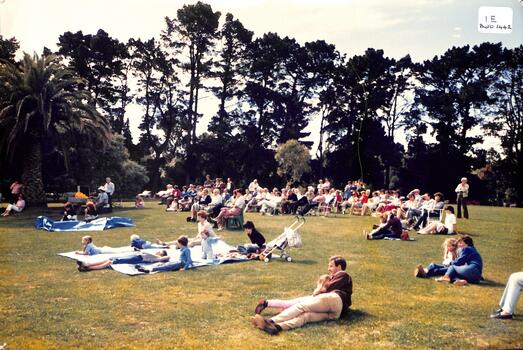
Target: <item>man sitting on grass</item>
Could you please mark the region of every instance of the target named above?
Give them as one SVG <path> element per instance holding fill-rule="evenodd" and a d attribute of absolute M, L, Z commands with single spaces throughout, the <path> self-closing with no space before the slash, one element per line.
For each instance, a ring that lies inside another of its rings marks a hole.
<path fill-rule="evenodd" d="M 307 323 L 318 322 L 326 320 L 334 320 L 347 313 L 348 309 L 351 304 L 352 286 L 352 280 L 349 274 L 345 272 L 346 266 L 346 260 L 340 256 L 334 256 L 329 259 L 328 268 L 330 279 L 319 289 L 313 293 L 314 297 L 305 299 L 284 310 L 279 314 L 269 319 L 265 319 L 259 314 L 255 315 L 252 321 L 253 325 L 263 330 L 271 335 L 276 335 L 281 331 L 301 327 Z"/>

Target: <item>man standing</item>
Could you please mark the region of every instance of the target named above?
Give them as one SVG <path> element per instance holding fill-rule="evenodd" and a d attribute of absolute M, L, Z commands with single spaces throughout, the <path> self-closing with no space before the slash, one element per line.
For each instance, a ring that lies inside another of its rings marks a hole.
<path fill-rule="evenodd" d="M 340 256 L 334 256 L 329 259 L 328 268 L 330 279 L 319 289 L 314 292 L 314 297 L 305 299 L 290 307 L 270 319 L 266 319 L 257 313 L 252 320 L 253 324 L 257 327 L 272 335 L 276 335 L 281 331 L 301 327 L 307 323 L 318 322 L 326 320 L 334 320 L 347 313 L 348 309 L 351 304 L 352 286 L 352 280 L 349 274 L 345 272 L 346 266 L 346 260 Z"/>
<path fill-rule="evenodd" d="M 107 194 L 108 198 L 109 207 L 109 211 L 112 212 L 112 197 L 114 193 L 115 189 L 115 187 L 114 183 L 111 182 L 111 178 L 110 177 L 106 177 L 106 182 L 103 187 L 104 188 L 104 192 Z"/>
<path fill-rule="evenodd" d="M 455 191 L 457 194 L 457 218 L 461 218 L 461 206 L 463 206 L 463 215 L 465 219 L 469 218 L 468 214 L 467 201 L 469 192 L 469 188 L 468 181 L 466 177 L 462 177 L 461 180 L 460 184 L 456 187 Z"/>

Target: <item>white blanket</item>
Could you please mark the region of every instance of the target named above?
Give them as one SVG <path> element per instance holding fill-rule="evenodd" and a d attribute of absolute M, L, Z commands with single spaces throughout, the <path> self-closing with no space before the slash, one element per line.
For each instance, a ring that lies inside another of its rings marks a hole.
<path fill-rule="evenodd" d="M 126 257 L 140 254 L 132 248 L 128 246 L 116 248 L 102 247 L 104 251 L 111 251 L 111 253 L 100 254 L 89 256 L 76 254 L 75 251 L 63 253 L 59 253 L 58 255 L 79 261 L 89 263 L 93 263 L 105 261 L 110 258 L 119 257 Z M 247 261 L 250 259 L 244 258 L 226 258 L 222 257 L 217 259 L 202 259 L 202 247 L 200 245 L 190 248 L 194 267 L 199 267 L 212 265 L 216 265 L 228 262 Z M 236 247 L 228 245 L 225 241 L 219 240 L 212 244 L 213 250 L 213 254 L 218 254 L 224 256 L 230 251 L 236 249 Z M 110 267 L 116 271 L 129 275 L 145 274 L 137 270 L 133 264 L 114 264 Z M 162 250 L 166 250 L 171 262 L 179 261 L 180 257 L 180 250 L 173 248 Z M 161 249 L 143 249 L 144 252 L 154 253 Z M 149 266 L 153 266 L 161 263 L 153 263 Z M 140 265 L 147 265 L 147 263 L 140 263 Z"/>

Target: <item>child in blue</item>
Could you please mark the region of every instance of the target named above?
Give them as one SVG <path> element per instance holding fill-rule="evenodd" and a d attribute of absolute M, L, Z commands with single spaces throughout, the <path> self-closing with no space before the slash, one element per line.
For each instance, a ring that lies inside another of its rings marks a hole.
<path fill-rule="evenodd" d="M 171 271 L 180 270 L 185 270 L 193 267 L 193 262 L 191 258 L 191 253 L 188 247 L 188 238 L 185 236 L 180 236 L 177 241 L 178 248 L 180 249 L 180 260 L 176 262 L 167 262 L 153 267 L 149 267 L 141 265 L 136 265 L 135 268 L 139 271 L 146 273 L 155 272 Z"/>
<path fill-rule="evenodd" d="M 455 285 L 465 285 L 469 283 L 479 283 L 482 277 L 482 271 L 483 265 L 482 258 L 478 251 L 475 249 L 473 241 L 471 237 L 467 235 L 465 235 L 458 240 L 458 246 L 460 249 L 458 257 L 450 265 L 445 275 L 437 279 L 437 281 L 450 283 L 454 282 Z"/>
<path fill-rule="evenodd" d="M 82 237 L 82 247 L 83 247 L 82 251 L 76 251 L 75 254 L 84 255 L 95 255 L 100 254 L 102 253 L 101 248 L 100 248 L 96 246 L 92 243 L 92 237 L 87 235 Z"/>
<path fill-rule="evenodd" d="M 141 239 L 139 235 L 135 234 L 134 234 L 130 236 L 131 243 L 131 247 L 132 247 L 139 250 L 144 249 L 149 249 L 154 248 L 159 249 L 166 248 L 166 245 L 162 244 L 152 243 L 152 242 Z"/>
<path fill-rule="evenodd" d="M 103 246 L 105 247 L 99 247 L 95 246 L 92 242 L 93 241 L 91 236 L 87 235 L 82 237 L 82 251 L 76 251 L 75 254 L 82 255 L 88 255 L 107 254 L 114 253 L 115 249 L 114 248 Z"/>
<path fill-rule="evenodd" d="M 202 247 L 202 259 L 213 259 L 213 251 L 212 244 L 213 244 L 218 241 L 219 238 L 215 236 L 210 236 L 208 231 L 204 230 L 203 231 L 199 233 L 202 239 L 201 243 Z"/>

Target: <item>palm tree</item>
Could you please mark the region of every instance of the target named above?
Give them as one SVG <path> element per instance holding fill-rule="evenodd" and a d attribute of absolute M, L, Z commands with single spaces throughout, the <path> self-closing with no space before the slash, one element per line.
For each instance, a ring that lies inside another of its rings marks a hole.
<path fill-rule="evenodd" d="M 45 204 L 45 195 L 42 176 L 42 142 L 45 138 L 52 137 L 59 141 L 61 135 L 72 130 L 77 130 L 90 136 L 94 135 L 105 143 L 110 140 L 111 130 L 108 122 L 101 114 L 97 112 L 88 91 L 82 89 L 83 80 L 62 65 L 57 57 L 53 55 L 45 55 L 40 57 L 36 54 L 32 57 L 26 53 L 18 65 L 3 61 L 0 65 L 0 84 L 8 96 L 6 101 L 0 101 L 0 151 L 6 154 L 12 161 L 16 151 L 16 157 L 23 157 L 22 180 L 24 184 L 26 197 L 30 204 Z"/>

